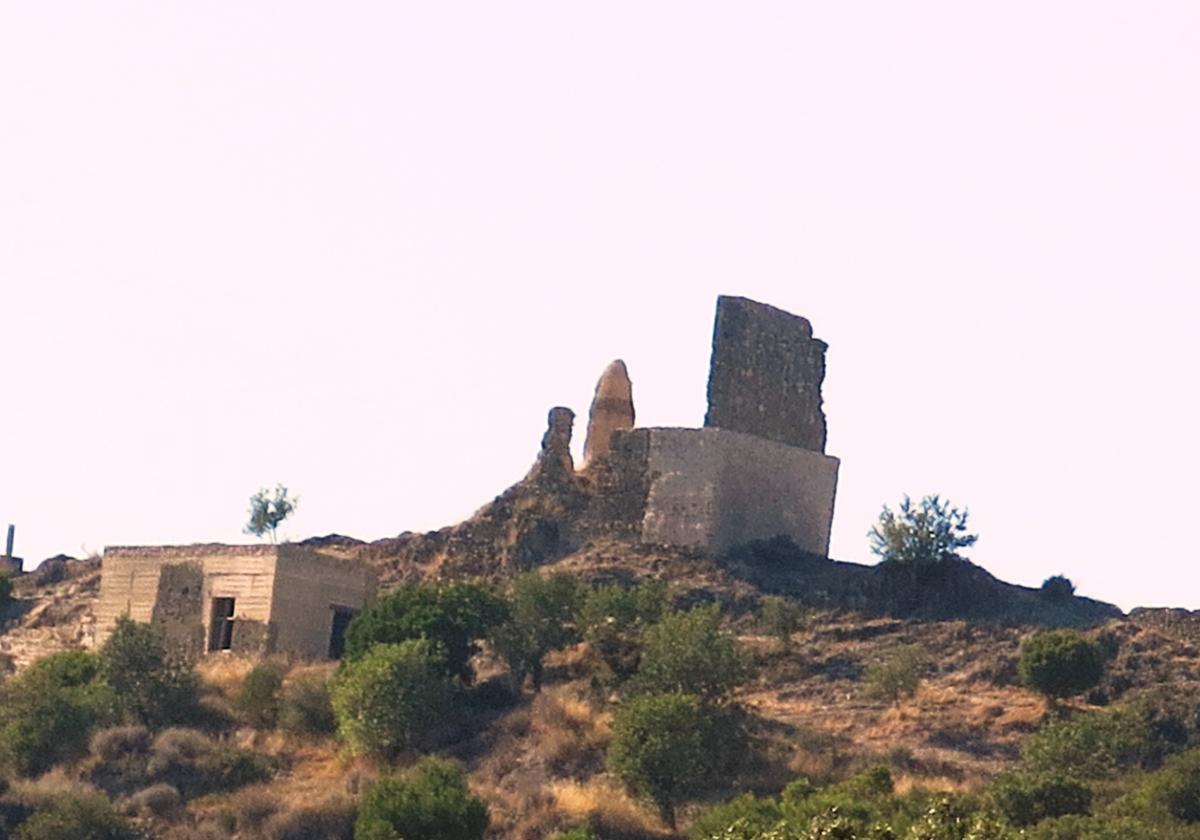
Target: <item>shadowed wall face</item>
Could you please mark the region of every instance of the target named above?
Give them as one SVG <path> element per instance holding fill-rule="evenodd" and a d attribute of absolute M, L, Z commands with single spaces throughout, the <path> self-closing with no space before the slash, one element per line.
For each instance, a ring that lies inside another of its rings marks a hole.
<path fill-rule="evenodd" d="M 822 408 L 821 386 L 824 378 L 826 344 L 812 336 L 812 327 L 806 319 L 748 299 L 722 296 L 718 299 L 708 391 L 708 409 L 704 426 L 734 430 L 822 453 L 826 443 L 826 423 Z"/>

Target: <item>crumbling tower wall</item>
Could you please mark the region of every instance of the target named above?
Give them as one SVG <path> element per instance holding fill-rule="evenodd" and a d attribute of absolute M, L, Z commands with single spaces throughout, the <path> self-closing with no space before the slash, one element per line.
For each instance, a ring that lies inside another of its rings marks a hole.
<path fill-rule="evenodd" d="M 708 390 L 708 409 L 704 426 L 733 430 L 818 452 L 825 452 L 826 428 L 821 391 L 825 373 L 826 344 L 813 336 L 811 324 L 804 318 L 746 298 L 723 296 L 718 298 Z"/>

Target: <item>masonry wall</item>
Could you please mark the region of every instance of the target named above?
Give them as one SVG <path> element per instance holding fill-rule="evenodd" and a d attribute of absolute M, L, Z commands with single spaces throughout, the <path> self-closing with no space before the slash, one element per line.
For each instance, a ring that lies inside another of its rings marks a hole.
<path fill-rule="evenodd" d="M 823 453 L 826 445 L 826 428 L 821 389 L 825 374 L 826 344 L 813 336 L 812 326 L 806 319 L 765 304 L 738 297 L 718 297 L 708 391 L 708 409 L 704 426 L 738 431 Z"/>
<path fill-rule="evenodd" d="M 804 550 L 827 557 L 839 463 L 837 459 L 809 450 L 734 431 L 715 428 L 692 429 L 655 428 L 643 430 L 649 437 L 646 466 L 650 481 L 640 538 L 645 542 L 691 546 L 719 552 L 746 541 L 786 535 Z"/>
<path fill-rule="evenodd" d="M 341 608 L 360 611 L 374 600 L 376 585 L 374 572 L 365 564 L 339 560 L 294 546 L 280 546 L 271 615 L 276 634 L 274 642 L 277 650 L 304 658 L 316 659 L 328 656 L 334 609 Z"/>

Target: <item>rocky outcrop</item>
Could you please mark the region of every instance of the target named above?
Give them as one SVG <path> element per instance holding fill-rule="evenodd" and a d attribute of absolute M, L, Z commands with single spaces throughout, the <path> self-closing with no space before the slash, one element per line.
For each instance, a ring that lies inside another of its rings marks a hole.
<path fill-rule="evenodd" d="M 586 467 L 610 451 L 614 433 L 634 428 L 635 415 L 632 397 L 632 386 L 625 363 L 619 359 L 609 364 L 598 381 L 589 413 L 588 426 L 583 455 L 583 466 Z"/>

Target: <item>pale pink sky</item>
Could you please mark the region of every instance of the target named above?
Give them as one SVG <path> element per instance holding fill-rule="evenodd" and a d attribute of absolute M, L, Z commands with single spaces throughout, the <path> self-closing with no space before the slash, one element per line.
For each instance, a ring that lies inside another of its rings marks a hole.
<path fill-rule="evenodd" d="M 456 522 L 526 472 L 553 404 L 585 412 L 596 377 L 612 357 L 628 361 L 642 425 L 697 425 L 702 421 L 713 308 L 717 293 L 744 294 L 807 316 L 828 343 L 829 451 L 843 460 L 832 546 L 837 558 L 869 561 L 865 533 L 882 503 L 934 491 L 970 507 L 981 538 L 971 556 L 1001 577 L 1031 585 L 1061 571 L 1087 593 L 1119 604 L 1200 605 L 1193 530 L 1200 505 L 1197 291 L 1200 253 L 1200 4 L 1193 2 L 715 2 L 132 2 L 0 3 L 0 521 L 18 524 L 18 553 L 34 560 L 121 543 L 239 541 L 249 494 L 284 481 L 303 499 L 286 532 L 296 538 L 333 531 L 372 538 Z"/>

